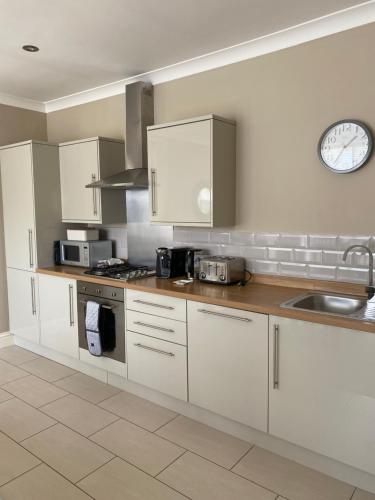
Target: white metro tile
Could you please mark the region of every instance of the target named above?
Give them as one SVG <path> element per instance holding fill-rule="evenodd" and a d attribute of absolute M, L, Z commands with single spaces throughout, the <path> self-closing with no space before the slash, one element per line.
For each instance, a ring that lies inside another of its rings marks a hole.
<path fill-rule="evenodd" d="M 221 232 L 211 231 L 210 234 L 210 241 L 211 243 L 224 244 L 229 244 L 230 240 L 230 233 L 228 232 Z"/>
<path fill-rule="evenodd" d="M 310 235 L 309 238 L 309 248 L 316 249 L 329 250 L 333 250 L 337 249 L 337 236 L 329 235 Z"/>
<path fill-rule="evenodd" d="M 279 263 L 277 262 L 273 262 L 260 260 L 256 260 L 253 264 L 252 267 L 252 271 L 261 274 L 279 274 Z"/>
<path fill-rule="evenodd" d="M 254 234 L 250 233 L 234 231 L 230 233 L 230 240 L 232 244 L 239 245 L 253 245 L 254 243 Z"/>
<path fill-rule="evenodd" d="M 176 242 L 187 243 L 191 242 L 191 232 L 187 230 L 176 228 L 174 228 L 173 233 L 173 241 Z"/>
<path fill-rule="evenodd" d="M 253 246 L 255 247 L 242 247 L 241 250 L 241 255 L 246 259 L 266 259 L 267 255 L 267 248 L 265 247 L 257 247 Z"/>
<path fill-rule="evenodd" d="M 339 265 L 343 266 L 345 264 L 343 260 L 343 253 L 345 252 L 339 251 L 333 251 L 327 250 L 329 251 L 324 250 L 326 251 L 323 251 L 323 261 L 322 259 L 323 264 L 328 265 L 332 265 L 334 266 Z M 348 256 L 347 263 L 350 263 L 351 256 Z"/>
<path fill-rule="evenodd" d="M 294 259 L 296 262 L 307 263 L 313 263 L 318 264 L 322 263 L 322 251 L 318 250 L 296 249 L 294 251 Z"/>
<path fill-rule="evenodd" d="M 277 246 L 279 243 L 280 234 L 271 233 L 256 233 L 254 236 L 254 241 L 255 245 L 260 246 Z"/>
<path fill-rule="evenodd" d="M 354 245 L 364 245 L 368 246 L 369 245 L 371 240 L 370 236 L 339 236 L 338 241 L 338 249 L 342 250 L 346 250 L 349 246 Z"/>
<path fill-rule="evenodd" d="M 208 243 L 209 241 L 210 236 L 209 235 L 209 231 L 203 229 L 201 230 L 194 228 L 191 232 L 191 241 L 194 243 Z"/>
<path fill-rule="evenodd" d="M 280 272 L 282 275 L 291 276 L 303 277 L 307 277 L 307 274 L 308 270 L 307 265 L 303 264 L 288 263 L 282 262 L 284 263 L 280 263 Z"/>
<path fill-rule="evenodd" d="M 299 235 L 281 234 L 280 237 L 280 246 L 285 247 L 293 248 L 296 247 L 301 247 L 306 248 L 307 246 L 308 240 L 308 236 L 306 235 Z"/>
<path fill-rule="evenodd" d="M 339 267 L 337 273 L 337 277 L 338 281 L 350 282 L 359 283 L 367 283 L 368 279 L 368 272 L 366 269 L 356 268 L 351 268 Z"/>
<path fill-rule="evenodd" d="M 308 265 L 308 275 L 310 278 L 317 279 L 335 280 L 336 278 L 336 269 L 338 269 L 334 266 Z"/>
<path fill-rule="evenodd" d="M 272 260 L 283 261 L 291 261 L 293 256 L 293 252 L 291 249 L 287 248 L 268 248 L 268 259 Z"/>

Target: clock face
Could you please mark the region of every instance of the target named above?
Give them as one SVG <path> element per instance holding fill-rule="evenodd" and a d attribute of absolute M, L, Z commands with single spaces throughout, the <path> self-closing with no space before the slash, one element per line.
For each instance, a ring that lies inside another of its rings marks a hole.
<path fill-rule="evenodd" d="M 365 164 L 371 155 L 372 147 L 372 138 L 371 133 L 367 127 L 362 123 L 354 120 L 344 120 L 331 125 L 323 134 L 319 142 L 318 152 L 323 165 L 332 170 L 339 173 L 347 173 L 356 170 Z"/>

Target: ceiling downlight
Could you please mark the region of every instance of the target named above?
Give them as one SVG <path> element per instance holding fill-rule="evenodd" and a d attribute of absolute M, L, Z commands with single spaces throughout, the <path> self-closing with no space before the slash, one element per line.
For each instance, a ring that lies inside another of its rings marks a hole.
<path fill-rule="evenodd" d="M 38 52 L 40 50 L 39 47 L 29 44 L 27 44 L 22 46 L 22 49 L 28 52 Z"/>

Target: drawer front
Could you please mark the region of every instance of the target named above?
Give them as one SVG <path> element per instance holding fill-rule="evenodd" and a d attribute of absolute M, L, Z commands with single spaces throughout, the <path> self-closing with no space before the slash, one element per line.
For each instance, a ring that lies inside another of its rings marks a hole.
<path fill-rule="evenodd" d="M 127 330 L 157 338 L 163 340 L 183 345 L 186 345 L 186 323 L 170 319 L 134 311 L 128 310 L 126 314 L 126 318 Z"/>
<path fill-rule="evenodd" d="M 129 331 L 127 337 L 128 379 L 181 400 L 187 401 L 187 351 L 186 347 L 146 336 Z"/>
<path fill-rule="evenodd" d="M 127 309 L 172 319 L 186 322 L 186 300 L 168 296 L 144 292 L 140 292 L 135 290 L 127 289 L 126 292 L 126 299 Z"/>

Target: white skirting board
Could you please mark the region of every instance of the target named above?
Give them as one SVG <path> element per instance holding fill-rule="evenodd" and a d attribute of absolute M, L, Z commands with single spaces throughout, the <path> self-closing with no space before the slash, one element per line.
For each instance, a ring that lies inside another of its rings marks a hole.
<path fill-rule="evenodd" d="M 375 476 L 349 466 L 277 438 L 220 416 L 186 402 L 178 400 L 132 382 L 118 375 L 84 363 L 78 359 L 74 359 L 46 348 L 40 345 L 29 342 L 19 337 L 14 337 L 14 343 L 18 345 L 90 376 L 104 382 L 124 390 L 205 424 L 268 450 L 306 466 L 362 489 L 375 493 Z"/>
<path fill-rule="evenodd" d="M 14 340 L 13 335 L 8 332 L 4 332 L 0 333 L 0 348 L 12 345 L 14 344 Z"/>

